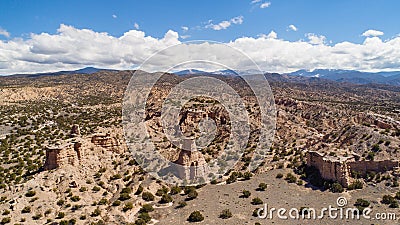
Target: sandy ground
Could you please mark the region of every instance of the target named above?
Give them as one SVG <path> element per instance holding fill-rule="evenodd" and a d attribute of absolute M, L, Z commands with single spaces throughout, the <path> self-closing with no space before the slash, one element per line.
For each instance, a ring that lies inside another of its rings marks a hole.
<path fill-rule="evenodd" d="M 326 191 L 314 190 L 308 187 L 289 184 L 284 180 L 275 178 L 277 173 L 281 173 L 285 174 L 291 171 L 284 169 L 279 169 L 255 176 L 250 181 L 241 181 L 227 185 L 208 185 L 198 190 L 199 194 L 198 198 L 188 202 L 187 206 L 180 209 L 176 209 L 177 202 L 184 200 L 184 196 L 175 197 L 175 204 L 171 207 L 157 210 L 153 217 L 157 217 L 158 224 L 191 224 L 187 220 L 191 212 L 197 210 L 201 211 L 205 219 L 197 224 L 207 224 L 211 225 L 224 224 L 254 224 L 258 222 L 261 224 L 322 224 L 324 225 L 333 224 L 399 224 L 400 220 L 392 221 L 360 219 L 362 220 L 348 219 L 330 219 L 327 212 L 323 219 L 318 219 L 314 220 L 308 219 L 291 219 L 283 220 L 278 218 L 276 212 L 273 219 L 260 219 L 252 216 L 253 210 L 257 208 L 263 207 L 263 205 L 254 206 L 250 203 L 253 198 L 258 197 L 268 204 L 268 208 L 284 208 L 288 210 L 292 208 L 300 209 L 300 207 L 307 207 L 316 209 L 319 215 L 322 208 L 331 206 L 337 208 L 337 201 L 338 197 L 345 197 L 347 201 L 347 205 L 343 208 L 352 208 L 357 198 L 362 198 L 370 201 L 372 210 L 371 217 L 375 217 L 376 213 L 391 212 L 397 213 L 397 218 L 400 218 L 400 209 L 389 209 L 387 205 L 380 204 L 381 197 L 385 194 L 393 193 L 399 190 L 398 188 L 388 188 L 381 184 L 376 187 L 368 186 L 362 190 L 340 193 L 333 193 Z M 233 217 L 229 219 L 223 219 L 219 218 L 219 213 L 225 209 L 229 209 L 233 213 Z M 267 190 L 263 192 L 255 190 L 260 182 L 264 182 L 268 184 Z M 243 189 L 249 190 L 252 195 L 248 198 L 239 198 Z"/>

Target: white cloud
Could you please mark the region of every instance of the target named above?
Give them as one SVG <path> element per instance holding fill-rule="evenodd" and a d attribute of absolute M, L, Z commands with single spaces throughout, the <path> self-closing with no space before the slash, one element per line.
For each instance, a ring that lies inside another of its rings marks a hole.
<path fill-rule="evenodd" d="M 375 37 L 384 35 L 384 33 L 382 31 L 374 30 L 371 29 L 366 31 L 362 34 L 362 36 L 369 37 Z"/>
<path fill-rule="evenodd" d="M 102 68 L 125 69 L 131 69 L 135 68 L 151 55 L 169 46 L 181 43 L 178 33 L 170 30 L 161 38 L 156 38 L 146 35 L 143 31 L 135 30 L 130 30 L 118 37 L 113 36 L 107 33 L 84 29 L 79 29 L 65 25 L 61 25 L 56 34 L 49 34 L 45 33 L 33 34 L 27 39 L 17 38 L 9 40 L 0 40 L 0 74 L 28 73 L 76 69 L 88 66 L 94 66 Z M 359 44 L 348 42 L 342 42 L 332 45 L 328 45 L 324 36 L 313 34 L 307 34 L 307 40 L 289 41 L 277 38 L 276 33 L 272 31 L 267 35 L 262 35 L 256 38 L 250 37 L 243 37 L 225 43 L 244 52 L 252 58 L 264 71 L 275 72 L 288 72 L 300 69 L 328 68 L 335 69 L 350 69 L 366 71 L 391 70 L 400 70 L 400 36 L 384 41 L 377 37 L 367 37 L 363 43 Z M 248 69 L 248 64 L 235 57 L 226 54 L 216 45 L 204 43 L 193 45 L 185 45 L 187 51 L 164 56 L 165 60 L 173 61 L 188 56 L 195 58 L 205 57 L 210 58 L 222 58 L 234 64 L 238 69 Z M 153 68 L 159 68 L 162 60 Z"/>
<path fill-rule="evenodd" d="M 139 24 L 135 22 L 134 24 L 134 28 L 137 30 L 140 28 Z"/>
<path fill-rule="evenodd" d="M 192 37 L 189 35 L 180 35 L 180 38 L 185 39 Z"/>
<path fill-rule="evenodd" d="M 117 15 L 113 14 L 112 16 L 115 20 L 117 17 Z"/>
<path fill-rule="evenodd" d="M 253 4 L 261 2 L 261 0 L 255 0 L 251 1 L 251 4 Z"/>
<path fill-rule="evenodd" d="M 260 7 L 260 8 L 264 9 L 262 8 L 268 8 L 271 4 L 271 2 L 265 2 L 261 4 Z"/>
<path fill-rule="evenodd" d="M 206 28 L 210 28 L 214 30 L 222 30 L 226 29 L 232 25 L 233 24 L 242 24 L 243 22 L 243 16 L 239 16 L 232 18 L 228 21 L 228 20 L 223 21 L 217 24 L 213 24 L 211 20 L 208 23 L 205 27 Z"/>
<path fill-rule="evenodd" d="M 8 38 L 10 37 L 10 33 L 6 30 L 0 27 L 0 35 L 4 36 Z"/>
<path fill-rule="evenodd" d="M 299 29 L 294 25 L 292 24 L 288 26 L 288 29 L 293 31 L 297 31 Z"/>
<path fill-rule="evenodd" d="M 276 32 L 272 30 L 267 36 L 267 38 L 276 39 L 277 37 L 277 33 Z"/>
<path fill-rule="evenodd" d="M 315 45 L 321 45 L 325 43 L 326 39 L 326 37 L 322 35 L 318 35 L 311 33 L 307 33 L 305 36 L 309 39 L 309 43 Z"/>
<path fill-rule="evenodd" d="M 181 29 L 185 32 L 189 30 L 190 29 L 186 26 L 182 26 Z"/>

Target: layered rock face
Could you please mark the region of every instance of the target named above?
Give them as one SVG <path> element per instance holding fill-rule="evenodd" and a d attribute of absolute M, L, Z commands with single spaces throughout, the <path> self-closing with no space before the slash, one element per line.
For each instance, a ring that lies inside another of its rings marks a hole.
<path fill-rule="evenodd" d="M 44 169 L 46 170 L 50 170 L 55 169 L 63 165 L 78 165 L 82 156 L 82 152 L 81 148 L 82 144 L 81 141 L 80 141 L 75 140 L 70 142 L 63 145 L 48 147 L 46 150 L 46 160 L 44 165 Z"/>
<path fill-rule="evenodd" d="M 208 170 L 208 166 L 206 162 L 202 153 L 197 151 L 194 139 L 187 138 L 183 140 L 182 146 L 179 155 L 178 160 L 175 161 L 175 163 L 181 166 L 177 166 L 178 177 L 182 179 L 188 180 L 192 180 L 204 177 L 207 175 Z"/>
<path fill-rule="evenodd" d="M 78 165 L 85 156 L 85 154 L 89 154 L 88 149 L 92 149 L 95 147 L 99 147 L 118 154 L 124 151 L 124 147 L 121 142 L 116 135 L 119 134 L 117 131 L 111 134 L 111 131 L 95 134 L 90 138 L 81 138 L 80 135 L 79 126 L 73 125 L 71 132 L 71 138 L 67 140 L 62 144 L 47 147 L 46 152 L 46 160 L 44 166 L 44 170 L 50 170 L 55 169 L 64 165 Z"/>
<path fill-rule="evenodd" d="M 351 177 L 351 172 L 353 171 L 365 175 L 369 172 L 384 172 L 388 171 L 393 170 L 399 167 L 399 161 L 393 160 L 371 161 L 357 161 L 354 156 L 346 157 L 340 157 L 326 156 L 317 152 L 311 151 L 307 153 L 307 166 L 313 166 L 319 170 L 321 177 L 327 180 L 331 180 L 339 182 L 342 186 L 347 187 L 350 185 L 353 180 Z"/>
<path fill-rule="evenodd" d="M 118 153 L 120 153 L 122 149 L 121 150 L 121 145 L 120 140 L 115 137 L 113 137 L 112 138 L 111 133 L 102 134 L 104 133 L 100 133 L 92 136 L 91 141 L 94 145 L 99 146 L 111 151 Z"/>

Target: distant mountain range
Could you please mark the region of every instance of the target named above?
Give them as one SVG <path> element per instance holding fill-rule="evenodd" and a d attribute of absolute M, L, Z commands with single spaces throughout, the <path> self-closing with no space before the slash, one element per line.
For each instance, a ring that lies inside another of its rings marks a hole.
<path fill-rule="evenodd" d="M 78 69 L 79 70 L 66 71 L 48 72 L 44 73 L 26 74 L 14 74 L 11 76 L 28 77 L 36 77 L 43 76 L 56 75 L 75 74 L 92 74 L 101 71 L 116 71 L 118 70 L 102 69 L 101 69 L 93 67 L 84 67 L 86 68 Z"/>
<path fill-rule="evenodd" d="M 295 78 L 290 80 L 304 81 L 304 79 L 300 79 L 300 77 L 307 78 L 311 78 L 315 82 L 325 80 L 323 79 L 338 82 L 343 82 L 357 84 L 382 84 L 396 86 L 400 86 L 400 71 L 388 72 L 379 72 L 375 73 L 352 70 L 324 69 L 316 69 L 314 70 L 300 70 L 290 73 L 283 74 L 281 78 L 289 76 Z M 194 69 L 181 70 L 173 73 L 179 76 L 190 75 L 218 75 L 229 76 L 248 75 L 259 74 L 262 72 L 255 70 L 245 70 L 235 71 L 227 69 L 228 70 L 221 70 L 210 72 Z M 12 76 L 29 77 L 34 77 L 54 75 L 73 74 L 92 74 L 101 71 L 117 71 L 119 70 L 102 69 L 90 67 L 80 69 L 71 71 L 64 71 L 30 74 L 16 74 Z M 264 72 L 264 74 L 270 74 L 265 72 Z"/>
<path fill-rule="evenodd" d="M 305 70 L 300 70 L 287 74 L 293 76 L 314 77 L 321 78 L 335 81 L 340 82 L 345 82 L 359 84 L 369 84 L 373 83 L 400 86 L 400 71 L 390 72 L 380 72 L 374 73 L 368 72 L 364 72 L 352 70 L 343 70 L 321 69 L 316 69 L 311 71 Z"/>

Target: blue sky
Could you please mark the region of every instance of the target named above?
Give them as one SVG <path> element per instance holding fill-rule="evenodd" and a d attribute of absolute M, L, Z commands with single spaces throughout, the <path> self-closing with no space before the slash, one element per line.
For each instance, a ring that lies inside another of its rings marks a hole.
<path fill-rule="evenodd" d="M 283 0 L 269 1 L 271 6 L 264 8 L 259 7 L 264 1 L 254 4 L 245 0 L 220 0 L 190 1 L 184 0 L 164 1 L 158 0 L 136 1 L 104 1 L 94 0 L 79 1 L 75 0 L 65 1 L 53 1 L 37 0 L 33 1 L 13 0 L 1 0 L 0 5 L 0 26 L 9 32 L 11 37 L 26 37 L 31 33 L 55 33 L 60 24 L 72 25 L 77 28 L 88 28 L 101 32 L 107 32 L 114 36 L 119 36 L 133 28 L 136 22 L 147 35 L 155 37 L 162 37 L 167 30 L 181 31 L 182 25 L 190 29 L 184 34 L 192 36 L 187 39 L 208 39 L 220 41 L 229 41 L 244 36 L 255 37 L 260 34 L 269 33 L 272 29 L 282 38 L 293 41 L 303 38 L 305 33 L 313 33 L 326 36 L 328 40 L 334 43 L 345 41 L 360 43 L 365 39 L 360 35 L 365 31 L 371 29 L 380 30 L 384 32 L 383 38 L 390 38 L 400 33 L 400 12 L 400 1 L 337 0 L 333 1 L 309 0 Z M 200 29 L 210 20 L 216 23 L 243 15 L 243 23 L 239 25 L 234 25 L 224 30 Z M 296 32 L 287 29 L 292 24 L 298 28 Z"/>
<path fill-rule="evenodd" d="M 115 68 L 132 68 L 160 48 L 190 40 L 210 40 L 228 43 L 254 56 L 254 60 L 267 71 L 284 72 L 299 69 L 328 68 L 353 69 L 368 71 L 387 70 L 400 70 L 399 52 L 400 46 L 400 12 L 400 1 L 392 0 L 375 1 L 363 0 L 339 0 L 333 1 L 311 0 L 214 0 L 192 1 L 184 0 L 164 1 L 158 0 L 136 1 L 114 1 L 88 0 L 84 1 L 38 0 L 33 1 L 13 0 L 1 0 L 0 5 L 0 74 L 23 72 L 52 71 L 62 69 L 72 69 L 87 66 L 93 66 Z M 141 45 L 141 51 L 131 45 L 132 41 Z M 104 55 L 105 49 L 113 53 L 107 59 Z M 115 52 L 124 52 L 128 47 L 132 48 L 131 53 L 126 52 L 119 55 Z M 81 53 L 86 46 L 89 52 Z M 256 53 L 249 51 L 256 48 Z"/>

